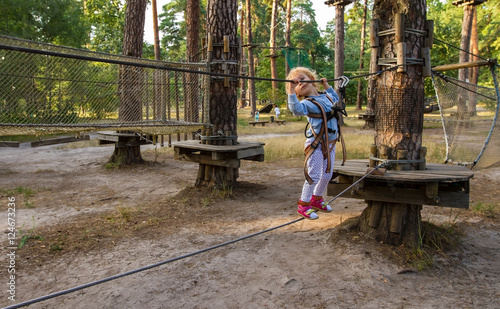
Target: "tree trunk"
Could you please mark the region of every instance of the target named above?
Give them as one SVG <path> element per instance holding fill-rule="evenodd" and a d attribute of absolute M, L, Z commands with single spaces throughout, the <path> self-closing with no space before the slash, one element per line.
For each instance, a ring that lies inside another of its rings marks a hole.
<path fill-rule="evenodd" d="M 291 41 L 291 14 L 292 0 L 287 0 L 287 4 L 286 11 L 287 9 L 286 18 L 286 23 L 285 42 L 285 46 L 289 48 L 290 47 L 292 46 Z M 287 77 L 291 69 L 287 61 L 286 64 L 286 75 Z M 286 51 L 289 52 L 289 50 Z"/>
<path fill-rule="evenodd" d="M 336 20 L 335 27 L 335 77 L 336 79 L 343 75 L 344 75 L 344 61 L 345 63 L 344 46 L 345 33 L 344 26 L 344 4 L 339 4 L 335 6 L 335 22 Z M 336 89 L 338 90 L 338 82 L 336 82 Z"/>
<path fill-rule="evenodd" d="M 240 105 L 239 103 L 240 108 L 244 108 L 246 105 L 246 98 L 247 80 L 243 78 L 241 79 L 240 80 L 240 89 L 241 87 L 240 96 Z M 242 6 L 240 17 L 240 27 L 241 41 L 243 45 L 245 41 L 245 39 L 244 41 L 245 33 L 245 20 L 246 18 L 245 11 Z M 246 57 L 244 51 L 241 55 L 240 66 L 240 75 L 242 76 L 246 76 Z"/>
<path fill-rule="evenodd" d="M 376 79 L 376 88 L 374 93 L 377 93 L 376 104 L 375 130 L 376 132 L 375 143 L 380 153 L 387 153 L 387 159 L 401 159 L 416 160 L 420 159 L 420 150 L 422 143 L 423 119 L 424 85 L 421 66 L 406 66 L 406 72 L 389 71 L 382 73 L 381 77 Z M 415 248 L 418 244 L 418 237 L 421 205 L 368 202 L 368 207 L 363 211 L 359 222 L 361 230 L 375 236 L 377 240 L 396 245 L 404 244 Z M 405 28 L 424 30 L 426 15 L 426 0 L 411 1 L 397 0 L 385 1 L 379 0 L 374 3 L 374 18 L 379 18 L 381 31 L 394 28 L 396 13 L 405 13 Z M 402 38 L 406 44 L 406 57 L 421 59 L 420 50 L 423 45 L 423 37 L 413 34 L 408 34 Z M 401 42 L 397 42 L 395 36 L 382 36 L 380 40 L 380 48 L 384 51 L 382 57 L 387 58 L 395 58 L 397 54 L 396 46 Z M 372 212 L 378 214 L 380 218 L 376 224 L 371 224 L 369 219 Z M 418 169 L 418 164 L 413 165 L 406 165 L 404 169 Z M 399 154 L 404 153 L 404 158 Z"/>
<path fill-rule="evenodd" d="M 187 59 L 188 62 L 194 62 L 199 61 L 199 44 L 200 22 L 200 0 L 188 0 L 187 3 L 186 15 L 187 31 L 187 39 L 186 43 Z M 186 85 L 185 89 L 186 107 L 186 120 L 189 122 L 199 122 L 199 111 L 200 107 L 198 82 L 199 76 L 198 74 L 186 74 Z"/>
<path fill-rule="evenodd" d="M 215 61 L 230 60 L 237 62 L 239 45 L 237 39 L 237 1 L 227 0 L 209 0 L 207 6 L 207 34 L 211 36 L 213 40 L 213 50 L 212 59 Z M 229 81 L 227 82 L 223 79 L 211 79 L 210 86 L 209 119 L 209 123 L 213 125 L 214 132 L 230 133 L 236 136 L 237 122 L 237 111 L 236 107 L 237 99 L 237 87 L 238 81 Z M 232 187 L 236 185 L 236 181 L 238 174 L 238 168 L 212 166 L 209 170 L 209 175 L 204 180 L 196 184 L 199 186 L 218 187 Z M 237 74 L 238 66 L 227 63 L 225 66 L 220 63 L 212 63 L 212 71 L 219 73 Z M 229 44 L 227 53 L 224 50 L 224 46 L 220 46 L 224 41 L 224 36 Z"/>
<path fill-rule="evenodd" d="M 157 4 L 156 0 L 152 0 L 152 8 L 153 20 L 154 40 L 154 50 L 155 60 L 161 60 L 160 47 L 160 43 L 158 25 Z"/>
<path fill-rule="evenodd" d="M 344 75 L 344 61 L 345 63 L 344 46 L 345 35 L 344 24 L 344 12 L 345 4 L 339 4 L 335 6 L 335 22 L 336 20 L 335 29 L 335 79 L 339 78 L 339 77 Z M 344 115 L 340 114 L 339 121 L 339 126 L 344 124 L 343 116 Z M 338 93 L 339 87 L 339 82 L 335 82 L 336 87 L 335 88 Z"/>
<path fill-rule="evenodd" d="M 474 55 L 472 55 L 470 55 L 470 61 L 476 61 L 480 59 L 475 56 L 479 53 L 478 48 L 478 37 L 477 14 L 477 6 L 473 6 L 473 11 L 471 32 L 470 49 L 470 53 Z M 477 103 L 477 96 L 471 92 L 471 99 L 469 103 L 468 110 L 470 116 L 477 116 L 477 111 L 476 107 Z M 477 85 L 479 72 L 479 67 L 469 68 L 469 82 L 472 84 Z"/>
<path fill-rule="evenodd" d="M 119 75 L 120 83 L 120 101 L 119 118 L 120 122 L 134 122 L 142 120 L 142 103 L 143 81 L 143 69 L 133 66 L 121 65 Z M 142 56 L 145 16 L 147 0 L 127 0 L 123 49 L 123 54 L 127 56 L 141 58 Z M 140 152 L 140 146 L 132 146 L 118 147 L 118 144 L 109 162 L 123 164 L 139 163 L 143 162 Z"/>
<path fill-rule="evenodd" d="M 459 62 L 464 63 L 469 61 L 469 56 L 468 52 L 470 47 L 471 33 L 472 24 L 473 8 L 475 8 L 471 5 L 465 5 L 463 9 L 464 13 L 462 26 L 461 43 L 461 50 L 459 56 Z M 463 96 L 459 96 L 457 99 L 457 119 L 462 120 L 467 120 L 469 117 L 467 103 L 467 99 Z M 465 82 L 468 78 L 468 68 L 464 68 L 458 70 L 458 79 Z"/>
<path fill-rule="evenodd" d="M 366 31 L 366 27 L 367 5 L 367 0 L 365 0 L 364 3 L 363 13 L 362 24 L 361 32 L 360 53 L 360 58 L 359 69 L 360 73 L 363 70 L 364 66 L 364 50 Z M 360 78 L 359 77 L 358 82 L 357 98 L 356 105 L 356 110 L 359 110 L 358 111 L 362 110 L 362 79 Z"/>
<path fill-rule="evenodd" d="M 463 11 L 464 9 L 464 14 L 463 18 L 461 38 L 461 44 L 460 46 L 461 50 L 459 56 L 459 63 L 469 62 L 469 56 L 468 52 L 470 47 L 471 35 L 472 23 L 472 19 L 474 8 L 472 5 L 465 5 Z M 458 80 L 466 81 L 468 77 L 468 71 L 467 67 L 459 70 Z"/>
<path fill-rule="evenodd" d="M 252 19 L 251 0 L 246 0 L 246 22 L 248 54 L 248 73 L 249 77 L 255 77 L 255 71 L 253 50 L 252 43 L 253 45 L 252 28 Z M 254 117 L 256 112 L 256 99 L 255 84 L 255 80 L 251 79 L 248 79 L 248 92 L 249 103 L 251 107 L 251 116 Z"/>
<path fill-rule="evenodd" d="M 276 36 L 277 30 L 278 8 L 278 0 L 273 0 L 272 13 L 271 19 L 270 42 L 270 52 L 271 74 L 271 79 L 278 79 L 277 75 L 276 52 L 275 47 L 276 49 Z M 272 89 L 277 90 L 278 88 L 278 81 L 272 81 Z"/>

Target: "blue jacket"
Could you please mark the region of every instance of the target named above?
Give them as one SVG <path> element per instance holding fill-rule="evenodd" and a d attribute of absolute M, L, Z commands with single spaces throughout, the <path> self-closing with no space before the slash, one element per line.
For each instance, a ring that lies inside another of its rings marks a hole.
<path fill-rule="evenodd" d="M 288 106 L 291 112 L 296 116 L 306 116 L 309 123 L 310 123 L 311 128 L 309 128 L 307 132 L 307 136 L 312 136 L 311 127 L 315 133 L 319 133 L 323 121 L 319 118 L 313 118 L 307 117 L 308 113 L 317 113 L 321 114 L 321 110 L 313 103 L 306 99 L 299 101 L 295 93 L 288 96 Z M 330 96 L 334 103 L 339 103 L 339 96 L 331 86 L 329 89 L 327 89 L 325 94 L 321 94 L 317 96 L 309 96 L 314 99 L 321 104 L 325 111 L 326 112 L 330 111 L 333 106 L 331 102 L 326 96 Z M 336 118 L 333 118 L 328 121 L 328 128 L 336 131 L 333 133 L 329 133 L 328 139 L 332 141 L 336 139 L 338 134 L 338 124 Z M 309 138 L 314 140 L 314 137 Z"/>

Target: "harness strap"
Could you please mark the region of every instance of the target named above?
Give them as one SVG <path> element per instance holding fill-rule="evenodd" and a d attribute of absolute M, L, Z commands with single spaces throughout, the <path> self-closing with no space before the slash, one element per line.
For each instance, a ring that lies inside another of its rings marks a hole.
<path fill-rule="evenodd" d="M 316 149 L 321 142 L 322 148 L 323 157 L 327 159 L 327 164 L 326 173 L 331 169 L 331 162 L 329 153 L 330 151 L 329 147 L 328 126 L 326 118 L 326 114 L 322 106 L 316 101 L 312 99 L 308 99 L 319 108 L 321 112 L 323 122 L 319 134 L 317 134 L 311 126 L 311 130 L 315 138 L 313 142 L 311 143 L 310 147 L 306 147 L 305 152 L 306 150 L 306 155 L 304 167 L 305 177 L 309 184 L 313 184 L 313 181 L 309 174 L 307 170 L 307 160 L 312 154 Z"/>
<path fill-rule="evenodd" d="M 320 110 L 322 114 L 308 114 L 309 117 L 314 118 L 322 118 L 323 122 L 319 133 L 317 134 L 315 133 L 313 128 L 311 126 L 311 131 L 315 138 L 313 142 L 305 148 L 304 174 L 306 179 L 309 184 L 314 183 L 308 172 L 307 167 L 307 161 L 316 149 L 321 142 L 323 158 L 327 160 L 327 165 L 326 172 L 328 173 L 331 168 L 330 151 L 332 151 L 337 140 L 341 140 L 343 151 L 343 160 L 341 165 L 344 166 L 346 158 L 346 152 L 345 143 L 341 133 L 340 125 L 337 125 L 338 129 L 338 138 L 333 141 L 329 142 L 328 132 L 333 131 L 328 126 L 327 120 L 329 120 L 332 118 L 327 118 L 327 114 L 324 110 L 322 106 L 315 100 L 311 98 L 306 98 L 311 102 L 317 106 Z M 333 100 L 327 95 L 326 97 L 333 103 Z M 329 114 L 333 114 L 336 112 L 329 112 Z"/>

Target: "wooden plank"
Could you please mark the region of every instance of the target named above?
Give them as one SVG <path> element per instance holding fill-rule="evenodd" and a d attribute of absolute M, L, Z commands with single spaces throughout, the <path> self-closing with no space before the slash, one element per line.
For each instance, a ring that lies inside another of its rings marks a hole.
<path fill-rule="evenodd" d="M 457 70 L 458 69 L 474 67 L 481 66 L 486 66 L 490 64 L 490 62 L 486 60 L 479 60 L 475 61 L 461 63 L 444 65 L 436 66 L 432 68 L 432 70 L 437 71 Z"/>
<path fill-rule="evenodd" d="M 389 181 L 417 183 L 420 182 L 452 182 L 467 181 L 473 177 L 473 172 L 465 167 L 459 166 L 440 164 L 426 164 L 427 170 L 419 170 L 401 171 L 387 170 L 387 172 L 384 176 L 374 175 L 369 175 L 367 179 L 376 179 Z M 347 176 L 362 176 L 366 174 L 366 171 L 369 165 L 369 160 L 348 160 L 344 166 L 341 166 L 340 161 L 335 162 L 334 168 L 334 172 Z"/>
<path fill-rule="evenodd" d="M 213 160 L 211 156 L 207 155 L 195 154 L 182 154 L 174 153 L 174 157 L 176 160 L 192 162 L 212 166 L 217 166 L 235 168 L 240 168 L 240 160 L 235 159 L 217 160 Z"/>
<path fill-rule="evenodd" d="M 245 149 L 250 148 L 257 147 L 266 145 L 265 143 L 259 142 L 246 141 L 242 141 L 237 145 L 214 145 L 202 144 L 196 140 L 188 140 L 190 141 L 185 141 L 172 143 L 175 150 L 176 148 L 183 149 L 189 149 L 192 151 L 198 151 L 221 152 L 234 152 Z"/>
<path fill-rule="evenodd" d="M 255 156 L 264 154 L 264 150 L 263 146 L 259 146 L 261 147 L 256 147 L 238 150 L 237 153 L 236 158 L 239 159 L 243 159 L 249 157 L 253 157 Z"/>
<path fill-rule="evenodd" d="M 0 141 L 0 147 L 19 147 L 20 143 L 21 142 L 15 141 Z"/>
<path fill-rule="evenodd" d="M 254 126 L 257 124 L 262 124 L 262 126 L 265 126 L 266 123 L 269 123 L 269 121 L 249 121 L 249 125 L 250 123 L 253 127 Z"/>
<path fill-rule="evenodd" d="M 86 136 L 80 137 L 78 138 L 73 136 L 67 137 L 62 137 L 47 139 L 31 142 L 31 147 L 35 147 L 51 145 L 67 143 L 81 141 L 90 139 L 89 135 L 84 135 Z"/>
<path fill-rule="evenodd" d="M 347 198 L 352 198 L 383 202 L 410 204 L 436 206 L 459 208 L 463 208 L 467 209 L 469 206 L 469 194 L 464 192 L 452 192 L 440 191 L 438 194 L 439 199 L 435 199 L 426 197 L 426 193 L 424 188 L 419 189 L 403 188 L 389 188 L 386 186 L 365 186 L 363 191 L 357 191 L 351 190 L 345 193 L 342 197 Z M 338 184 L 330 183 L 328 186 L 328 196 L 336 196 L 350 185 L 344 184 Z"/>

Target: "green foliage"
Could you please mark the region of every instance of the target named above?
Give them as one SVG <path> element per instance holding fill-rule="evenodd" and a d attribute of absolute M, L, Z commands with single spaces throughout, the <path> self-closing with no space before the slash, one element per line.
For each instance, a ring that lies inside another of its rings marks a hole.
<path fill-rule="evenodd" d="M 83 3 L 79 1 L 69 0 L 25 0 L 21 1 L 13 0 L 0 0 L 0 6 L 2 9 L 2 18 L 0 21 L 0 34 L 5 35 L 43 42 L 76 47 L 80 47 L 84 46 L 87 40 L 88 29 L 84 20 L 83 7 Z"/>
<path fill-rule="evenodd" d="M 91 40 L 90 45 L 90 49 L 101 52 L 116 54 L 121 54 L 124 34 L 125 12 L 125 1 L 117 0 L 86 0 L 85 22 L 92 28 L 89 34 L 88 34 Z"/>

